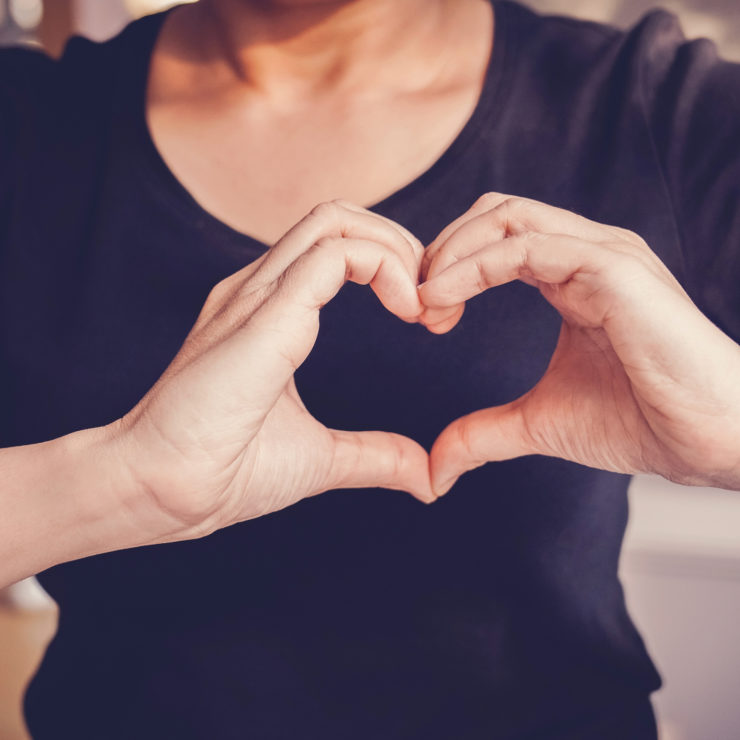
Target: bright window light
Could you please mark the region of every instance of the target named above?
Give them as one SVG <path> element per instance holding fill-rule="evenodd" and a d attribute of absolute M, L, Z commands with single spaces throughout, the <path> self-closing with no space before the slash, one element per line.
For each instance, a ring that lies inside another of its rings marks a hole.
<path fill-rule="evenodd" d="M 23 29 L 28 30 L 36 28 L 39 24 L 42 18 L 43 12 L 42 0 L 10 0 L 10 14 L 16 24 Z"/>
<path fill-rule="evenodd" d="M 126 7 L 132 16 L 138 17 L 144 15 L 164 10 L 175 5 L 187 2 L 194 2 L 197 0 L 125 0 Z"/>

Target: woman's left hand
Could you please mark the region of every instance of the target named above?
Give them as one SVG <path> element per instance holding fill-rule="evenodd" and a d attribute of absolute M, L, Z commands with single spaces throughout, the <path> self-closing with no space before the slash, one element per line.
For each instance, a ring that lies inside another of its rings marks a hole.
<path fill-rule="evenodd" d="M 533 454 L 555 456 L 593 467 L 625 473 L 650 472 L 682 483 L 740 489 L 740 347 L 703 315 L 661 261 L 638 235 L 621 228 L 596 223 L 573 213 L 531 200 L 490 193 L 479 199 L 469 211 L 447 227 L 427 249 L 419 292 L 426 309 L 421 320 L 434 332 L 448 331 L 460 318 L 466 300 L 490 288 L 518 279 L 536 287 L 563 317 L 557 348 L 542 379 L 526 395 L 502 406 L 480 410 L 452 422 L 438 437 L 431 452 L 431 474 L 434 491 L 442 494 L 464 472 L 491 461 Z"/>

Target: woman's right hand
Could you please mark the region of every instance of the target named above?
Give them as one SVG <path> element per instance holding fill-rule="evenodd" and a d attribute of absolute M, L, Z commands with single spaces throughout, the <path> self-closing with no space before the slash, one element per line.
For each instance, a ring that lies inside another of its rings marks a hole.
<path fill-rule="evenodd" d="M 215 285 L 177 355 L 157 382 L 131 411 L 108 427 L 121 458 L 161 517 L 167 533 L 161 541 L 201 536 L 229 524 L 267 514 L 329 489 L 377 486 L 408 491 L 423 502 L 432 502 L 427 453 L 419 444 L 403 436 L 384 432 L 351 432 L 326 428 L 305 409 L 292 376 L 312 350 L 318 332 L 320 308 L 333 298 L 346 281 L 370 285 L 386 308 L 405 321 L 415 321 L 422 311 L 416 288 L 423 247 L 412 235 L 393 222 L 349 203 L 338 201 L 317 206 L 262 257 Z"/>

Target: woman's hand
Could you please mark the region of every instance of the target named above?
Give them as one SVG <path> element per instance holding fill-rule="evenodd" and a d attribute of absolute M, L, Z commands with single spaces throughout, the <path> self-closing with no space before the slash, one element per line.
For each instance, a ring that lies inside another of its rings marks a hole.
<path fill-rule="evenodd" d="M 452 422 L 437 438 L 430 455 L 433 488 L 438 495 L 448 490 L 460 474 L 488 462 L 530 454 L 555 456 L 593 467 L 626 473 L 651 472 L 685 484 L 705 484 L 740 490 L 740 347 L 703 316 L 660 260 L 638 235 L 620 228 L 598 224 L 570 212 L 525 199 L 489 193 L 439 235 L 427 250 L 421 272 L 427 281 L 418 289 L 426 310 L 420 319 L 434 332 L 448 331 L 460 318 L 466 300 L 487 289 L 518 279 L 536 287 L 563 317 L 558 343 L 545 375 L 530 392 L 508 404 L 478 411 Z"/>
<path fill-rule="evenodd" d="M 424 502 L 433 502 L 426 450 L 402 435 L 380 432 L 353 432 L 328 429 L 308 413 L 297 392 L 292 375 L 312 350 L 319 328 L 319 311 L 347 281 L 370 285 L 387 310 L 408 321 L 415 321 L 422 310 L 416 288 L 423 250 L 419 242 L 399 225 L 349 203 L 337 202 L 320 205 L 291 229 L 265 256 L 215 285 L 177 356 L 145 397 L 114 426 L 117 445 L 136 478 L 171 526 L 170 539 L 199 536 L 229 524 L 266 514 L 329 489 L 378 486 L 406 490 Z"/>

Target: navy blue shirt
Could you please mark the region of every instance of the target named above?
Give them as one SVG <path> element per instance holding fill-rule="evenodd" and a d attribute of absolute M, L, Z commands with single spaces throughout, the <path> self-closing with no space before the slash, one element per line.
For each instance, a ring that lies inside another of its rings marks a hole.
<path fill-rule="evenodd" d="M 627 514 L 627 477 L 539 456 L 486 465 L 464 476 L 445 498 L 428 507 L 401 493 L 379 490 L 333 491 L 198 540 L 109 553 L 53 567 L 40 580 L 61 606 L 59 629 L 26 696 L 27 721 L 35 738 L 253 738 L 257 740 L 502 740 L 530 738 L 604 740 L 656 738 L 648 697 L 661 683 L 626 610 L 616 570 Z M 0 446 L 29 444 L 110 422 L 134 406 L 174 358 L 213 284 L 262 254 L 268 246 L 225 225 L 200 207 L 167 168 L 151 139 L 143 116 L 149 57 L 164 15 L 133 22 L 119 37 L 101 44 L 74 38 L 58 62 L 28 49 L 0 51 Z M 483 92 L 464 129 L 430 169 L 372 208 L 406 226 L 426 243 L 486 190 L 526 196 L 639 232 L 681 281 L 702 310 L 737 341 L 740 331 L 740 66 L 719 59 L 711 41 L 686 42 L 674 15 L 654 10 L 628 31 L 580 20 L 541 16 L 513 2 L 495 2 L 495 40 Z M 324 310 L 317 346 L 296 376 L 308 410 L 332 428 L 393 430 L 429 446 L 447 422 L 472 410 L 513 400 L 541 378 L 557 339 L 560 317 L 533 288 L 516 282 L 471 299 L 459 326 L 441 337 L 390 316 L 367 288 L 349 284 Z"/>

